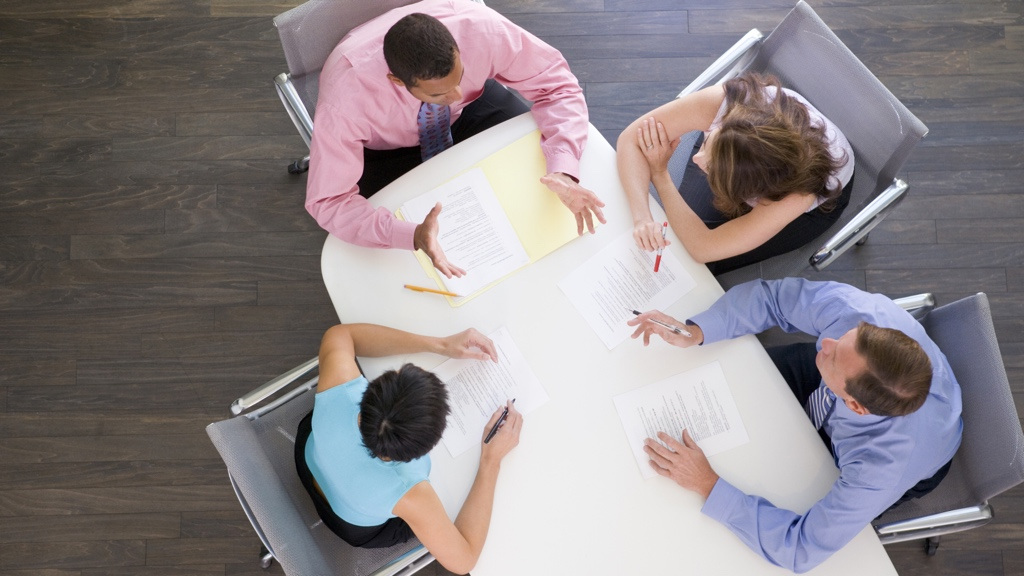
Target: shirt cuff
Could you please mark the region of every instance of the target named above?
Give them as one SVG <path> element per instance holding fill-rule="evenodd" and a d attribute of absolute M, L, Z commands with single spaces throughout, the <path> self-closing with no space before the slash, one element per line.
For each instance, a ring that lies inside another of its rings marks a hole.
<path fill-rule="evenodd" d="M 396 219 L 393 224 L 391 234 L 391 247 L 411 250 L 415 250 L 414 241 L 414 233 L 418 224 L 416 223 Z"/>
<path fill-rule="evenodd" d="M 560 151 L 556 150 L 549 153 L 546 158 L 547 174 L 562 172 L 570 176 L 579 182 L 580 178 L 579 171 L 579 160 L 570 151 Z"/>
<path fill-rule="evenodd" d="M 719 341 L 726 338 L 724 331 L 725 319 L 719 315 L 715 309 L 709 309 L 694 316 L 686 320 L 686 324 L 694 324 L 700 327 L 702 333 L 704 338 L 702 345 Z"/>
<path fill-rule="evenodd" d="M 746 495 L 721 478 L 719 478 L 705 502 L 701 510 L 703 514 L 719 522 L 727 525 L 731 516 L 731 512 L 743 504 Z"/>

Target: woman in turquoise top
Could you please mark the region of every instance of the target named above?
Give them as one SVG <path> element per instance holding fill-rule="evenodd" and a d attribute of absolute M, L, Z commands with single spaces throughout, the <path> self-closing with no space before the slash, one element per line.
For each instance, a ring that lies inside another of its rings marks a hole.
<path fill-rule="evenodd" d="M 456 520 L 452 523 L 428 480 L 430 468 L 429 451 L 440 441 L 449 410 L 445 385 L 433 374 L 408 363 L 369 382 L 362 375 L 355 358 L 430 352 L 453 358 L 468 358 L 496 361 L 494 343 L 473 328 L 445 338 L 422 336 L 370 324 L 350 324 L 331 327 L 323 338 L 320 351 L 320 373 L 313 413 L 301 423 L 296 440 L 296 461 L 299 472 L 325 524 L 352 545 L 368 547 L 388 546 L 416 536 L 445 568 L 456 573 L 468 573 L 476 563 L 488 531 L 496 481 L 502 458 L 518 444 L 522 417 L 510 403 L 507 419 L 490 442 L 481 445 L 481 458 L 475 482 Z M 491 429 L 505 406 L 499 408 L 483 430 Z"/>

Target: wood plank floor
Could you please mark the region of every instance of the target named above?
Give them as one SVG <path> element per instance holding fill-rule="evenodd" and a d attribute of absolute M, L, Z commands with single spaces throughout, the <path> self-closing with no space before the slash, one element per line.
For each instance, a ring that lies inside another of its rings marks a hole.
<path fill-rule="evenodd" d="M 322 331 L 337 320 L 319 276 L 319 254 L 325 235 L 303 209 L 305 177 L 287 175 L 285 167 L 304 148 L 272 91 L 271 78 L 286 67 L 270 18 L 298 0 L 78 0 L 3 0 L 0 14 L 0 576 L 193 575 L 256 574 L 257 542 L 235 500 L 219 459 L 204 433 L 205 423 L 225 417 L 232 398 L 314 354 Z M 903 170 L 912 187 L 910 197 L 864 246 L 820 276 L 895 295 L 933 290 L 942 303 L 982 290 L 990 295 L 1003 353 L 1020 410 L 1024 404 L 1024 7 L 1021 0 L 811 0 L 812 6 L 862 60 L 932 129 Z M 611 142 L 632 118 L 667 100 L 750 27 L 771 30 L 793 4 L 787 0 L 489 0 L 490 5 L 562 50 L 586 90 L 592 121 Z M 1016 575 L 1024 573 L 1024 487 L 995 498 L 996 519 L 984 528 L 945 538 L 937 556 L 927 559 L 914 544 L 891 547 L 890 553 L 901 574 Z"/>

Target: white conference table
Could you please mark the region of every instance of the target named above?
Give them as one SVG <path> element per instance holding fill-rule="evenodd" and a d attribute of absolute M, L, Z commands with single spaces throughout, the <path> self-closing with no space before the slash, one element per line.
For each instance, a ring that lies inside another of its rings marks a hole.
<path fill-rule="evenodd" d="M 371 322 L 431 335 L 448 335 L 472 326 L 487 334 L 505 325 L 551 399 L 526 416 L 519 446 L 503 461 L 488 540 L 473 575 L 576 574 L 605 575 L 642 574 L 787 574 L 749 549 L 725 527 L 700 513 L 702 499 L 665 478 L 642 478 L 612 401 L 613 396 L 719 360 L 750 439 L 749 443 L 709 458 L 716 472 L 745 492 L 766 497 L 777 505 L 802 512 L 825 494 L 838 475 L 831 458 L 759 342 L 752 336 L 683 351 L 658 341 L 645 348 L 640 341 L 629 340 L 609 351 L 557 286 L 561 279 L 612 240 L 632 230 L 632 221 L 617 174 L 614 150 L 592 125 L 581 167 L 582 184 L 603 198 L 608 223 L 520 270 L 462 306 L 453 308 L 443 297 L 403 289 L 404 283 L 430 285 L 422 268 L 410 251 L 365 249 L 328 237 L 322 255 L 322 274 L 341 322 Z M 440 184 L 536 128 L 531 114 L 525 114 L 479 135 L 435 157 L 371 197 L 372 204 L 392 208 Z M 849 576 L 896 574 L 892 564 L 871 528 L 867 526 L 852 542 L 810 573 Z M 431 481 L 453 518 L 468 492 L 480 457 L 474 449 L 453 460 L 442 443 L 433 451 Z M 706 267 L 693 261 L 673 235 L 672 250 L 696 280 L 698 285 L 666 311 L 680 320 L 707 308 L 723 291 Z M 369 379 L 408 360 L 430 370 L 445 359 L 426 354 L 378 359 L 359 359 Z"/>

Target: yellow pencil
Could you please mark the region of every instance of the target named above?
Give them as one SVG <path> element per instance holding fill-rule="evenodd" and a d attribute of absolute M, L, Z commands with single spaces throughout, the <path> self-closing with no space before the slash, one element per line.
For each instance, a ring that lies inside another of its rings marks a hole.
<path fill-rule="evenodd" d="M 452 292 L 436 289 L 406 284 L 405 283 L 404 288 L 409 289 L 414 291 L 431 293 L 443 295 L 457 298 L 462 296 L 458 294 Z"/>

